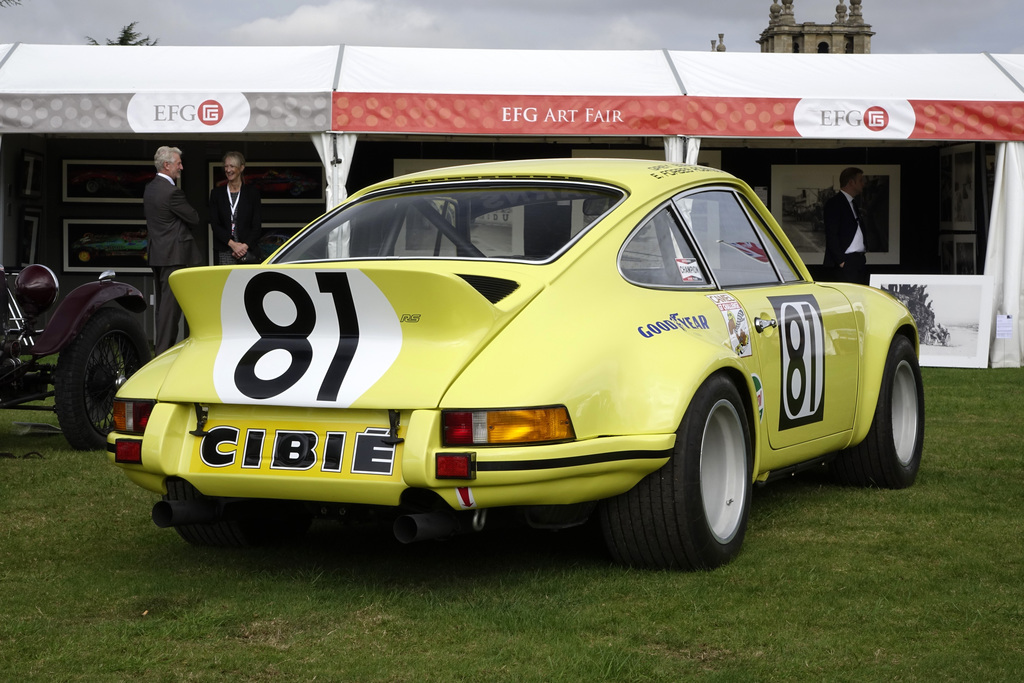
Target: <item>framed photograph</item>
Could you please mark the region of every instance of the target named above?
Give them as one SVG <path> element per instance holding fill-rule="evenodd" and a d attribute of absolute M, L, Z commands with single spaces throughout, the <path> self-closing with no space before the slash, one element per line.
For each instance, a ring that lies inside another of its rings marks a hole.
<path fill-rule="evenodd" d="M 43 177 L 43 158 L 40 154 L 25 150 L 22 154 L 22 161 L 18 181 L 18 193 L 25 198 L 41 198 Z"/>
<path fill-rule="evenodd" d="M 991 276 L 975 275 L 871 275 L 871 286 L 883 289 L 893 294 L 907 305 L 917 324 L 921 341 L 920 362 L 922 366 L 987 368 L 993 305 L 993 286 Z"/>
<path fill-rule="evenodd" d="M 22 268 L 37 262 L 37 249 L 39 229 L 39 225 L 41 218 L 41 209 L 36 207 L 27 207 L 23 209 L 21 225 L 19 231 L 17 245 L 18 260 Z"/>
<path fill-rule="evenodd" d="M 954 235 L 954 255 L 955 273 L 959 275 L 972 275 L 976 274 L 976 237 L 974 234 L 965 234 L 959 233 Z"/>
<path fill-rule="evenodd" d="M 974 144 L 963 144 L 944 148 L 940 150 L 939 174 L 940 178 L 940 229 L 975 232 L 975 197 Z"/>
<path fill-rule="evenodd" d="M 771 211 L 805 262 L 810 265 L 822 264 L 824 258 L 825 240 L 823 213 L 824 204 L 839 191 L 839 175 L 849 164 L 837 165 L 777 165 L 772 167 L 771 186 Z M 896 264 L 900 262 L 900 167 L 896 165 L 859 165 L 866 177 L 866 183 L 859 200 L 869 251 L 867 255 L 867 264 Z"/>
<path fill-rule="evenodd" d="M 262 204 L 292 204 L 297 203 L 326 204 L 326 181 L 323 166 L 318 162 L 281 162 L 259 163 L 246 161 L 243 182 L 259 188 Z M 223 163 L 218 161 L 209 163 L 209 186 L 211 190 L 227 184 L 223 172 Z"/>
<path fill-rule="evenodd" d="M 120 272 L 151 272 L 148 263 L 148 240 L 145 220 L 75 219 L 65 219 L 63 223 L 64 270 L 70 272 L 99 272 L 110 269 Z"/>
<path fill-rule="evenodd" d="M 264 223 L 262 227 L 261 236 L 258 243 L 262 259 L 266 259 L 288 240 L 300 231 L 306 225 L 301 223 Z M 208 229 L 209 259 L 209 264 L 216 265 L 212 229 Z"/>
<path fill-rule="evenodd" d="M 156 176 L 156 170 L 152 161 L 64 160 L 63 165 L 63 201 L 69 202 L 138 203 L 142 203 L 145 186 Z"/>

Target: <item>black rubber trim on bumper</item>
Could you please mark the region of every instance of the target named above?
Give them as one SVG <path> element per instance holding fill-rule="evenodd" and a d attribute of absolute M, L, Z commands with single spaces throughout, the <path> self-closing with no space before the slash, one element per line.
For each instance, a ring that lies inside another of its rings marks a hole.
<path fill-rule="evenodd" d="M 477 472 L 498 472 L 540 470 L 575 467 L 610 462 L 647 459 L 654 460 L 670 457 L 671 451 L 634 451 L 630 452 L 607 453 L 582 456 L 576 456 L 560 458 L 517 461 L 488 461 L 484 459 L 484 454 L 478 452 L 477 465 Z"/>

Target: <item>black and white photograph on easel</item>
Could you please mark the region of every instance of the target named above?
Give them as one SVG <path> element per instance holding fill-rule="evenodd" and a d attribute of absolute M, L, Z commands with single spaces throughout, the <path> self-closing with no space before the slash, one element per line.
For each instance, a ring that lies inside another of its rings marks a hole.
<path fill-rule="evenodd" d="M 871 275 L 871 286 L 888 291 L 908 307 L 917 325 L 921 343 L 920 365 L 935 367 L 963 367 L 984 368 L 988 366 L 988 356 L 992 318 L 992 277 L 977 275 L 921 276 L 901 275 Z"/>

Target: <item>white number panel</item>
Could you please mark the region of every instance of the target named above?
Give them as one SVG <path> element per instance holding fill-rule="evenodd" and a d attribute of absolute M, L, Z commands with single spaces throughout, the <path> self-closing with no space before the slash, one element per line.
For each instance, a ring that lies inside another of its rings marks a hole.
<path fill-rule="evenodd" d="M 318 271 L 301 269 L 265 271 L 243 269 L 232 271 L 227 280 L 220 304 L 223 339 L 213 368 L 216 392 L 224 403 L 263 404 L 347 408 L 386 373 L 398 356 L 403 340 L 398 317 L 383 292 L 359 270 Z"/>

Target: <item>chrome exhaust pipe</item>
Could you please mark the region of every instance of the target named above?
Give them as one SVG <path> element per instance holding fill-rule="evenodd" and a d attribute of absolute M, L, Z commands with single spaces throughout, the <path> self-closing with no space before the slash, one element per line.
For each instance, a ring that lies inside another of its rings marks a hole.
<path fill-rule="evenodd" d="M 470 513 L 441 512 L 412 514 L 400 516 L 394 521 L 393 530 L 396 539 L 403 544 L 426 540 L 437 540 L 449 538 L 458 535 L 482 530 L 486 522 L 486 510 L 477 510 Z"/>

